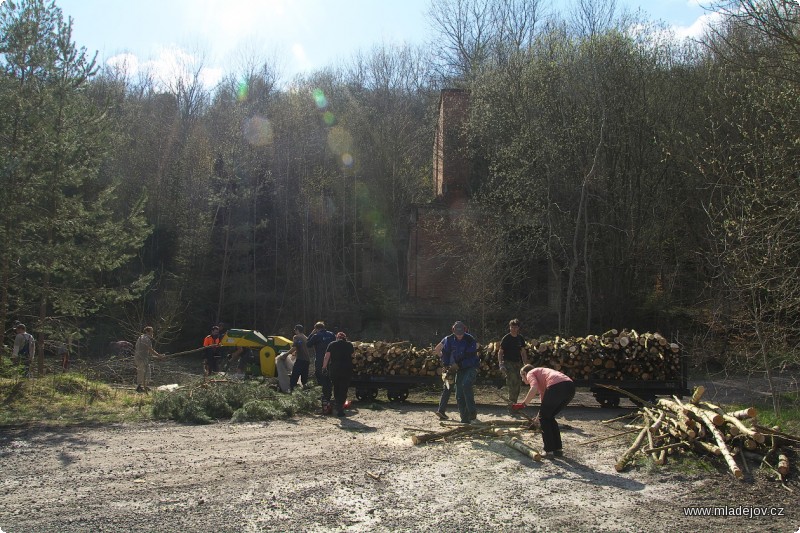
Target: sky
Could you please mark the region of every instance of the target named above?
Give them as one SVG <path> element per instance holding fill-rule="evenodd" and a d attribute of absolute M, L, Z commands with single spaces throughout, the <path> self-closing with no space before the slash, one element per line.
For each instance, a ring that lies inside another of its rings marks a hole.
<path fill-rule="evenodd" d="M 431 0 L 56 0 L 64 15 L 73 19 L 73 41 L 91 54 L 98 51 L 98 61 L 104 64 L 124 62 L 132 73 L 147 68 L 158 73 L 169 72 L 182 62 L 191 62 L 202 56 L 204 82 L 211 87 L 226 74 L 236 72 L 245 57 L 273 58 L 285 82 L 297 75 L 346 62 L 359 51 L 366 52 L 379 45 L 421 45 L 431 41 L 432 30 L 426 16 Z M 617 5 L 634 11 L 640 9 L 652 20 L 659 20 L 674 28 L 678 36 L 698 36 L 709 14 L 703 7 L 709 0 L 617 0 Z M 541 0 L 540 7 L 566 15 L 575 0 Z"/>

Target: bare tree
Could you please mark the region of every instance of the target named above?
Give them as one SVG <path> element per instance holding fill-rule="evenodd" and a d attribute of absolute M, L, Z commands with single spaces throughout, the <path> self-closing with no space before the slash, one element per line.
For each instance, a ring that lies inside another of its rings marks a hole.
<path fill-rule="evenodd" d="M 438 37 L 435 49 L 438 53 L 443 76 L 464 79 L 469 79 L 479 67 L 486 65 L 506 62 L 513 52 L 526 49 L 533 41 L 539 21 L 543 18 L 539 0 L 434 0 L 428 13 L 433 28 Z"/>
<path fill-rule="evenodd" d="M 601 34 L 609 30 L 615 25 L 616 5 L 616 0 L 577 0 L 572 13 L 572 26 L 578 35 L 584 37 L 593 37 Z"/>
<path fill-rule="evenodd" d="M 708 114 L 707 147 L 698 160 L 699 169 L 712 186 L 712 194 L 706 202 L 714 248 L 709 257 L 731 309 L 727 314 L 744 338 L 753 338 L 757 359 L 748 358 L 748 371 L 764 373 L 771 390 L 775 414 L 780 412 L 780 395 L 774 378 L 776 369 L 797 360 L 800 331 L 800 285 L 797 273 L 800 244 L 800 209 L 796 200 L 800 184 L 797 171 L 800 157 L 795 141 L 800 135 L 799 109 L 800 89 L 792 61 L 783 56 L 785 46 L 795 46 L 775 37 L 778 30 L 769 28 L 771 24 L 781 25 L 775 18 L 786 14 L 777 3 L 769 2 L 742 2 L 740 11 L 718 28 L 708 42 L 715 57 L 724 60 L 716 63 L 716 82 Z M 745 13 L 755 9 L 770 11 L 767 18 L 760 18 L 764 11 L 760 11 L 749 18 Z"/>
<path fill-rule="evenodd" d="M 190 54 L 180 51 L 175 58 L 175 67 L 173 71 L 166 73 L 161 82 L 176 99 L 184 127 L 189 127 L 193 121 L 198 118 L 208 102 L 209 94 L 203 76 L 205 68 L 205 54 L 199 53 Z"/>
<path fill-rule="evenodd" d="M 800 4 L 795 0 L 725 0 L 715 4 L 715 9 L 723 15 L 723 21 L 719 24 L 710 27 L 708 37 L 705 42 L 718 58 L 737 66 L 759 71 L 766 75 L 800 83 L 800 11 Z"/>

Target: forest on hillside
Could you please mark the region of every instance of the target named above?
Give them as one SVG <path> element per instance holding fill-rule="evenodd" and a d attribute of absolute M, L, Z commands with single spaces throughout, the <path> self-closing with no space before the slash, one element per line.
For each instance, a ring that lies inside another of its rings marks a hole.
<path fill-rule="evenodd" d="M 270 58 L 248 56 L 214 88 L 203 85 L 200 62 L 187 61 L 169 81 L 94 62 L 95 54 L 72 40 L 70 19 L 53 0 L 7 0 L 0 5 L 0 276 L 0 321 L 6 329 L 21 319 L 41 342 L 69 342 L 85 353 L 100 352 L 111 338 L 133 338 L 145 323 L 154 325 L 161 346 L 195 347 L 213 322 L 287 336 L 292 324 L 327 319 L 367 339 L 374 331 L 356 329 L 367 317 L 385 333 L 407 305 L 406 262 L 410 207 L 433 202 L 432 149 L 441 89 L 466 89 L 471 103 L 464 149 L 474 163 L 470 183 L 470 216 L 459 229 L 470 250 L 455 269 L 464 286 L 461 314 L 479 338 L 499 339 L 509 318 L 520 317 L 528 335 L 580 335 L 622 326 L 660 332 L 716 357 L 745 357 L 749 365 L 776 366 L 797 361 L 800 240 L 800 5 L 793 0 L 731 0 L 715 6 L 722 14 L 701 40 L 678 40 L 664 25 L 617 10 L 613 0 L 576 0 L 569 15 L 547 13 L 541 0 L 431 0 L 428 17 L 438 39 L 428 47 L 380 46 L 356 54 L 341 65 L 284 81 Z M 548 309 L 524 288 L 545 264 L 558 283 L 559 305 Z"/>

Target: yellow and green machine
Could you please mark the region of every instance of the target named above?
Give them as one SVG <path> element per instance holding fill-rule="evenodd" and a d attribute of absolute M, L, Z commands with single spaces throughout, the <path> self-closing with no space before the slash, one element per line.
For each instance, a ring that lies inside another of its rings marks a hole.
<path fill-rule="evenodd" d="M 276 377 L 277 373 L 276 366 L 276 356 L 283 351 L 287 351 L 291 348 L 292 344 L 291 340 L 281 336 L 265 336 L 256 330 L 230 329 L 229 328 L 221 340 L 220 346 L 225 347 L 248 348 L 258 351 L 258 370 L 261 376 Z M 257 373 L 253 370 L 252 374 Z"/>

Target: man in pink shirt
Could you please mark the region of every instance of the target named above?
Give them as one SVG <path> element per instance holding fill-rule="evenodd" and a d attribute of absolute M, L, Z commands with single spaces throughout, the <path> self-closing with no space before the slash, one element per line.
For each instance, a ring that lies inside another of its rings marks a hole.
<path fill-rule="evenodd" d="M 513 405 L 513 409 L 518 410 L 522 409 L 538 394 L 541 400 L 540 410 L 538 416 L 541 425 L 545 456 L 563 456 L 560 430 L 555 418 L 558 413 L 572 400 L 575 394 L 575 384 L 569 377 L 562 373 L 546 367 L 538 367 L 528 364 L 520 368 L 520 375 L 523 383 L 530 385 L 530 390 L 522 402 Z"/>

